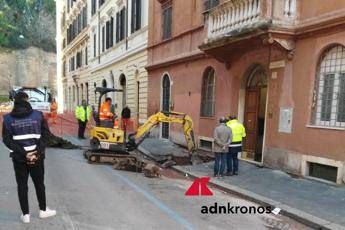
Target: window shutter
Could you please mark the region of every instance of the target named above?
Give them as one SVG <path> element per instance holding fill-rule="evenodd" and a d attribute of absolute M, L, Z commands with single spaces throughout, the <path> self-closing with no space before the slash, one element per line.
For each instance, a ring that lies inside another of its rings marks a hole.
<path fill-rule="evenodd" d="M 119 11 L 116 15 L 116 42 L 117 44 L 120 40 L 120 15 Z"/>
<path fill-rule="evenodd" d="M 123 8 L 121 11 L 121 40 L 123 40 L 125 36 L 125 30 L 126 14 L 126 8 Z"/>
<path fill-rule="evenodd" d="M 131 13 L 131 33 L 134 33 L 135 31 L 135 26 L 137 14 L 136 13 L 136 6 L 137 2 L 136 0 L 132 0 Z"/>
<path fill-rule="evenodd" d="M 94 56 L 95 58 L 97 54 L 95 53 L 97 53 L 97 49 L 96 45 L 97 43 L 96 34 L 94 34 Z"/>
<path fill-rule="evenodd" d="M 110 28 L 109 27 L 109 21 L 107 21 L 106 24 L 106 48 L 107 50 L 110 46 L 109 41 Z"/>
<path fill-rule="evenodd" d="M 87 67 L 88 63 L 88 49 L 86 46 L 85 51 L 85 64 Z"/>
<path fill-rule="evenodd" d="M 114 33 L 114 19 L 115 18 L 111 17 L 110 24 L 110 33 L 109 35 L 110 47 L 113 47 Z"/>
<path fill-rule="evenodd" d="M 141 27 L 141 0 L 135 0 L 137 1 L 136 8 L 136 26 L 135 30 L 139 30 Z"/>
<path fill-rule="evenodd" d="M 105 28 L 103 25 L 102 30 L 102 52 L 106 51 L 105 50 Z"/>
<path fill-rule="evenodd" d="M 83 27 L 84 29 L 87 25 L 87 7 L 85 6 L 83 10 Z"/>

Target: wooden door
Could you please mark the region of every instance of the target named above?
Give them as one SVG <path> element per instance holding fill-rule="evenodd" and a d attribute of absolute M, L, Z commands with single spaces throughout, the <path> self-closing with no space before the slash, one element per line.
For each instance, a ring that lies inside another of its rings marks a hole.
<path fill-rule="evenodd" d="M 260 89 L 258 88 L 254 88 L 252 89 L 247 89 L 246 92 L 245 113 L 244 123 L 246 130 L 247 135 L 244 142 L 243 150 L 250 153 L 254 153 L 256 148 L 256 143 L 258 124 L 257 125 L 258 119 L 260 93 Z"/>

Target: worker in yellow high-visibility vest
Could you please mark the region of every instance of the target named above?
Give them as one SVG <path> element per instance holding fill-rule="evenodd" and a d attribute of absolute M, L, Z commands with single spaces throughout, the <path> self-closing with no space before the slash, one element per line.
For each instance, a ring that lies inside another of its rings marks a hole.
<path fill-rule="evenodd" d="M 227 171 L 226 176 L 238 175 L 238 153 L 242 151 L 242 144 L 243 138 L 247 137 L 246 136 L 246 131 L 244 125 L 239 122 L 235 116 L 230 116 L 229 121 L 225 124 L 231 129 L 232 133 L 232 140 L 229 146 L 229 152 L 227 155 Z"/>
<path fill-rule="evenodd" d="M 75 110 L 75 116 L 78 121 L 78 138 L 81 139 L 85 139 L 84 135 L 85 131 L 88 121 L 90 121 L 91 113 L 91 109 L 88 105 L 86 100 L 82 100 L 82 104 L 77 106 Z"/>

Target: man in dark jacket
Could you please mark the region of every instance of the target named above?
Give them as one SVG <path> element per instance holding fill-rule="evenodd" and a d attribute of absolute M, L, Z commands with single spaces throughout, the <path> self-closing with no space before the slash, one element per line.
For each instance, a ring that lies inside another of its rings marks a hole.
<path fill-rule="evenodd" d="M 22 212 L 21 219 L 24 223 L 30 223 L 29 207 L 28 200 L 28 177 L 30 175 L 34 184 L 39 205 L 40 210 L 39 215 L 40 218 L 46 218 L 56 215 L 56 211 L 46 207 L 46 200 L 44 180 L 44 162 L 46 145 L 45 140 L 49 134 L 49 130 L 46 122 L 43 117 L 42 113 L 33 109 L 28 101 L 28 95 L 24 92 L 19 91 L 15 98 L 14 107 L 11 113 L 4 116 L 2 135 L 4 144 L 9 148 L 11 157 L 13 162 L 18 191 L 19 200 Z"/>
<path fill-rule="evenodd" d="M 121 125 L 122 131 L 123 129 L 126 133 L 129 123 L 129 122 L 131 115 L 131 111 L 128 106 L 125 106 L 122 111 L 121 113 L 121 117 L 122 121 L 121 120 Z"/>

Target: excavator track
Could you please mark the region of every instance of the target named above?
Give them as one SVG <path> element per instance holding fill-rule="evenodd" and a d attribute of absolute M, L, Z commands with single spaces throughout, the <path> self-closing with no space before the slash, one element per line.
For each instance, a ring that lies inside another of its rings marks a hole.
<path fill-rule="evenodd" d="M 112 164 L 114 169 L 132 171 L 137 172 L 141 172 L 143 167 L 144 163 L 135 156 L 125 152 L 113 153 L 115 152 L 109 153 L 111 152 L 95 152 L 91 150 L 86 150 L 84 153 L 84 157 L 87 159 L 89 164 L 95 164 L 108 163 Z"/>
<path fill-rule="evenodd" d="M 131 158 L 134 156 L 130 156 L 130 154 L 126 152 L 121 152 L 117 153 L 113 152 L 101 152 L 89 150 L 86 150 L 84 153 L 85 160 L 86 158 L 90 164 L 101 163 L 101 158 L 109 158 L 109 160 L 113 159 L 114 160 L 117 158 L 122 158 L 120 159 L 127 158 Z"/>

